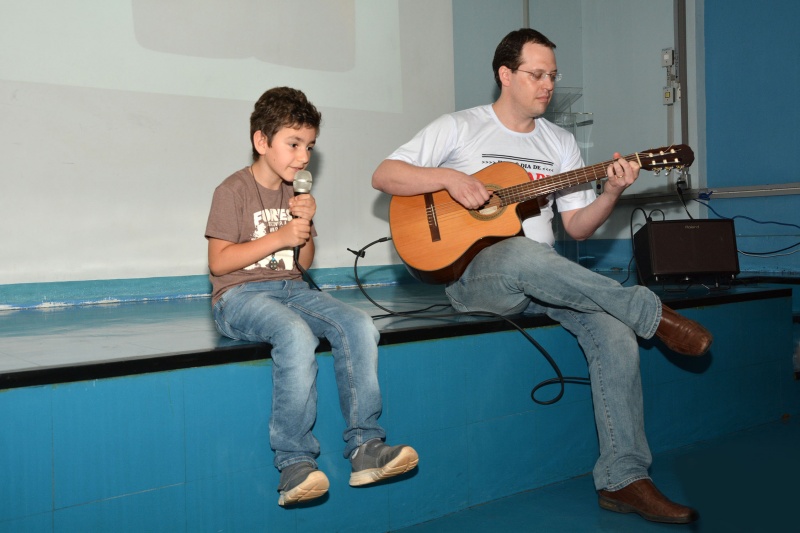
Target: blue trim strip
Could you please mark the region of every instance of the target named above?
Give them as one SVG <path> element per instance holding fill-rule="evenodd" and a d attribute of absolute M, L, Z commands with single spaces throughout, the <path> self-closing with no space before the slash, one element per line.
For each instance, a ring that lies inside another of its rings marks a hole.
<path fill-rule="evenodd" d="M 208 276 L 202 275 L 187 276 L 56 282 L 12 284 L 2 286 L 0 305 L 0 311 L 11 310 L 117 303 L 140 301 L 210 297 L 211 288 Z M 358 273 L 362 285 L 390 285 L 408 282 L 412 279 L 403 265 L 359 266 Z M 352 268 L 324 268 L 311 270 L 310 275 L 321 288 L 347 288 L 357 286 Z"/>
<path fill-rule="evenodd" d="M 56 307 L 110 303 L 202 297 L 210 297 L 210 283 L 206 275 L 109 280 L 77 281 L 0 285 L 0 311 L 7 310 Z M 558 241 L 555 245 L 557 252 L 593 271 L 627 274 L 632 253 L 629 239 L 596 239 L 581 242 L 571 241 Z M 378 266 L 360 266 L 357 271 L 361 283 L 366 286 L 392 285 L 411 282 L 415 282 L 403 265 L 382 265 Z M 323 289 L 352 288 L 357 286 L 353 267 L 311 269 L 310 273 L 316 283 Z M 763 270 L 755 266 L 741 264 L 742 273 L 769 273 L 773 270 Z M 635 280 L 635 270 L 631 275 Z M 791 272 L 782 272 L 785 276 Z"/>

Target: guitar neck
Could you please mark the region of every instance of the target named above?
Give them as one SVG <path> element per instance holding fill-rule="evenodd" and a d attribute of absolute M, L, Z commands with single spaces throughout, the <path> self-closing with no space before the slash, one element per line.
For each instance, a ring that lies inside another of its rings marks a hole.
<path fill-rule="evenodd" d="M 605 178 L 607 167 L 614 161 L 607 161 L 600 163 L 533 181 L 515 185 L 494 191 L 494 195 L 498 197 L 501 201 L 500 205 L 504 206 L 519 203 L 550 194 L 559 190 Z M 638 159 L 638 154 L 632 154 L 623 158 L 630 162 Z"/>

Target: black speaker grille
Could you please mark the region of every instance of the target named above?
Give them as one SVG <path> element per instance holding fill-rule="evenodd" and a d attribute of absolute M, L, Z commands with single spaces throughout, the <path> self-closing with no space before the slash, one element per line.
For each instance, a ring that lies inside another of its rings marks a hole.
<path fill-rule="evenodd" d="M 688 219 L 684 220 L 656 221 L 648 222 L 634 234 L 634 253 L 641 282 L 646 284 L 658 282 L 682 281 L 720 281 L 734 278 L 739 272 L 739 267 L 734 224 L 732 220 L 709 220 Z"/>

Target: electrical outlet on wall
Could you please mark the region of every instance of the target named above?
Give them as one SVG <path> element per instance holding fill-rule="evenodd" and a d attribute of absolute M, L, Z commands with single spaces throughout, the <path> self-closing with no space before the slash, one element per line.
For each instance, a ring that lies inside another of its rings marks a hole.
<path fill-rule="evenodd" d="M 674 63 L 674 48 L 666 48 L 661 50 L 661 66 L 664 67 L 672 66 Z"/>
<path fill-rule="evenodd" d="M 680 187 L 681 192 L 691 190 L 691 183 L 692 185 L 691 177 L 688 171 L 684 170 L 671 170 L 671 172 L 666 176 L 667 180 L 667 190 L 677 192 Z"/>
<path fill-rule="evenodd" d="M 663 105 L 670 105 L 674 104 L 675 100 L 675 91 L 674 87 L 663 87 Z"/>
<path fill-rule="evenodd" d="M 677 189 L 679 186 L 681 190 L 690 190 L 691 186 L 690 173 L 687 171 L 680 171 L 676 176 L 675 185 Z"/>

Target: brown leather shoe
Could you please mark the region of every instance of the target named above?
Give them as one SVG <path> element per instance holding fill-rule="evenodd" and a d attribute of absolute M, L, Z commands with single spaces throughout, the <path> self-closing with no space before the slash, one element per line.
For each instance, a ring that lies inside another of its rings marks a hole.
<path fill-rule="evenodd" d="M 673 502 L 667 498 L 658 490 L 650 479 L 643 479 L 634 482 L 619 490 L 611 491 L 602 490 L 598 491 L 600 508 L 621 513 L 636 513 L 649 521 L 679 524 L 689 523 L 697 520 L 699 516 L 696 510 Z"/>
<path fill-rule="evenodd" d="M 662 304 L 662 317 L 657 328 L 656 335 L 671 350 L 685 355 L 698 356 L 703 355 L 710 347 L 713 337 L 709 331 L 697 322 L 680 315 L 670 308 Z"/>

